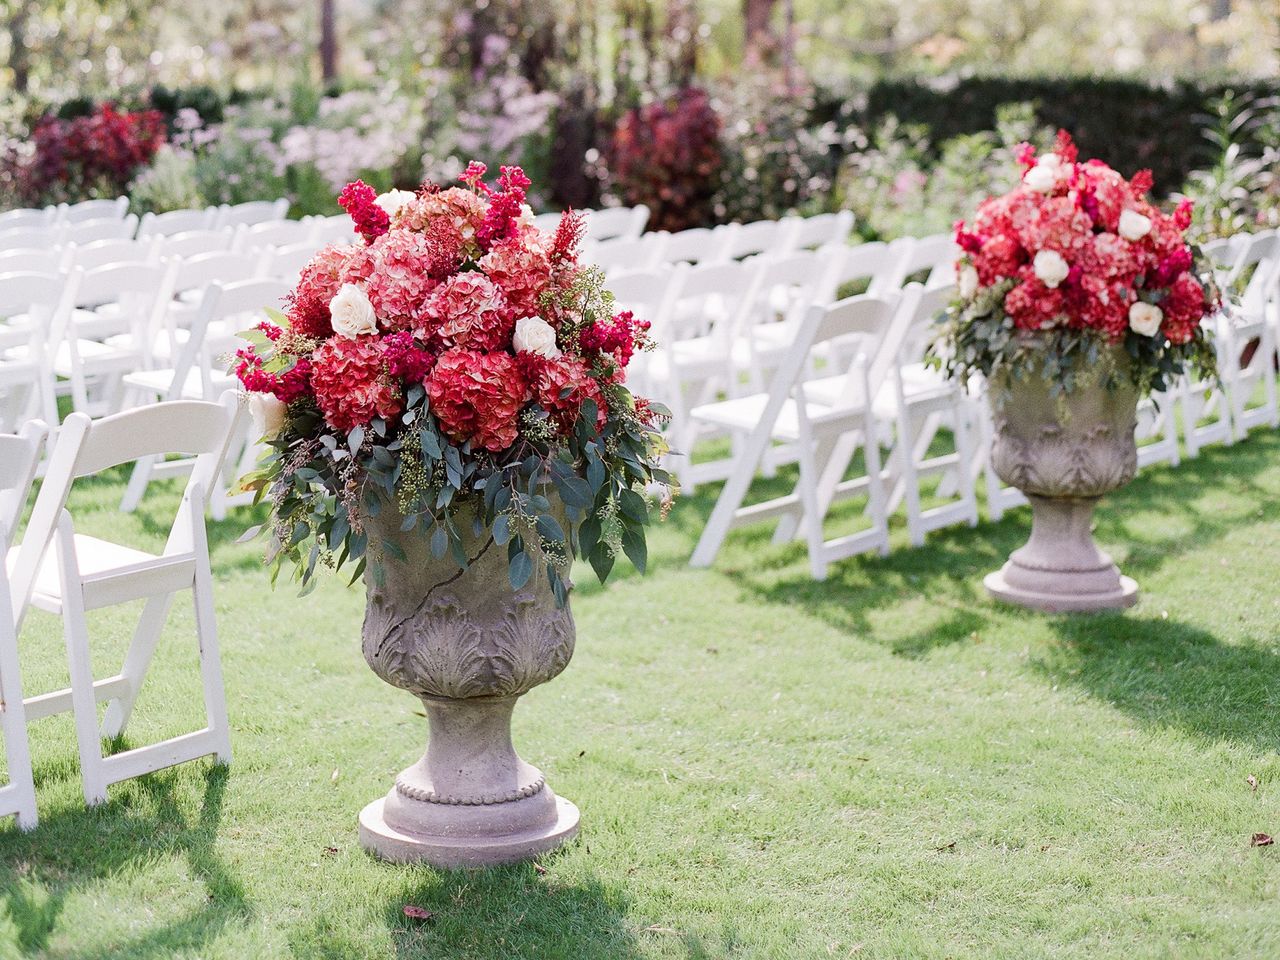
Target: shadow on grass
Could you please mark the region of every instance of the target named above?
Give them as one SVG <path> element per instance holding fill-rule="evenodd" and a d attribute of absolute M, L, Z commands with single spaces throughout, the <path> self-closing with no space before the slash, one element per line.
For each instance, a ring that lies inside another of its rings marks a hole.
<path fill-rule="evenodd" d="M 394 940 L 396 956 L 407 959 L 446 955 L 479 958 L 553 957 L 629 959 L 643 955 L 635 933 L 626 921 L 628 899 L 622 891 L 592 878 L 569 883 L 556 878 L 556 855 L 542 858 L 544 874 L 531 863 L 473 871 L 423 871 L 421 882 L 410 881 L 385 907 L 385 918 Z M 433 918 L 426 922 L 405 917 L 404 908 L 407 903 L 430 912 Z"/>
<path fill-rule="evenodd" d="M 1257 646 L 1225 644 L 1204 630 L 1169 620 L 1135 618 L 1131 615 L 1108 614 L 1079 618 L 1057 618 L 1051 624 L 1062 643 L 1045 651 L 1034 663 L 1053 683 L 1078 686 L 1145 724 L 1171 728 L 1204 741 L 1234 743 L 1259 752 L 1280 752 L 1280 653 Z"/>
<path fill-rule="evenodd" d="M 184 950 L 199 954 L 203 945 L 214 939 L 227 924 L 245 919 L 250 912 L 243 888 L 217 854 L 215 847 L 229 773 L 225 766 L 215 765 L 208 770 L 197 816 L 190 816 L 176 795 L 177 771 L 164 771 L 114 787 L 108 802 L 91 809 L 78 807 L 43 816 L 35 830 L 24 834 L 14 829 L 0 831 L 0 900 L 16 932 L 17 943 L 24 956 L 45 950 L 68 901 L 116 874 L 127 874 L 162 856 L 181 856 L 206 889 L 207 903 L 176 920 L 153 927 L 138 935 L 74 953 L 78 958 L 167 957 Z"/>

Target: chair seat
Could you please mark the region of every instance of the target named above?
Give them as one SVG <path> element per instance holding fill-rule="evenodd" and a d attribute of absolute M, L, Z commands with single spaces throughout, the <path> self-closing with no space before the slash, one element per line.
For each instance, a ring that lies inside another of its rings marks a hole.
<path fill-rule="evenodd" d="M 195 570 L 194 554 L 188 553 L 159 556 L 78 533 L 74 537 L 76 559 L 83 587 L 84 605 L 87 610 L 169 592 L 190 586 Z M 32 601 L 37 608 L 53 613 L 61 613 L 63 596 L 59 573 L 57 551 L 51 548 L 46 553 L 36 577 Z M 20 547 L 14 546 L 7 553 L 6 566 L 12 579 Z"/>
<path fill-rule="evenodd" d="M 131 346 L 116 345 L 90 340 L 81 339 L 76 341 L 76 349 L 85 372 L 90 375 L 109 370 L 131 369 L 138 364 L 139 356 L 138 351 Z M 68 378 L 72 376 L 71 346 L 65 342 L 60 344 L 53 361 L 53 372 L 60 377 Z"/>
<path fill-rule="evenodd" d="M 690 411 L 693 420 L 734 432 L 749 433 L 763 420 L 769 398 L 768 394 L 761 393 L 699 406 Z M 856 395 L 839 405 L 813 401 L 812 395 L 805 409 L 812 429 L 823 433 L 822 428 L 839 424 L 843 421 L 863 415 L 862 397 Z M 789 398 L 783 404 L 770 435 L 774 440 L 786 442 L 799 440 L 799 422 L 797 402 Z M 829 379 L 844 381 L 843 377 Z"/>

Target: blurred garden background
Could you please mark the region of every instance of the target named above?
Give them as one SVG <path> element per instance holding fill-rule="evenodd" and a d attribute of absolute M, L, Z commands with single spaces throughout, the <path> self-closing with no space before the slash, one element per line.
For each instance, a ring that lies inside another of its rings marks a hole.
<path fill-rule="evenodd" d="M 1280 223 L 1280 190 L 1273 171 L 1280 146 L 1280 115 L 1273 97 L 1280 45 L 1280 0 L 1141 0 L 1118 7 L 1104 0 L 1033 0 L 1013 5 L 977 0 L 583 0 L 496 0 L 472 5 L 368 0 L 2 0 L 0 47 L 0 207 L 28 206 L 127 193 L 139 213 L 287 195 L 293 216 L 337 212 L 334 195 L 356 176 L 380 189 L 454 178 L 471 156 L 521 163 L 544 192 L 535 199 L 543 209 L 645 203 L 655 211 L 651 228 L 668 229 L 850 208 L 865 240 L 942 232 L 986 195 L 1007 189 L 1009 146 L 1068 128 L 1086 156 L 1097 156 L 1125 172 L 1150 166 L 1161 189 L 1195 196 L 1202 238 Z"/>

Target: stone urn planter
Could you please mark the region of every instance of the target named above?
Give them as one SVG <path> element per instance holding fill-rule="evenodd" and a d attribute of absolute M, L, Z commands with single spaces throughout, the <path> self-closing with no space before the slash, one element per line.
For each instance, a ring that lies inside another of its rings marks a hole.
<path fill-rule="evenodd" d="M 1030 541 L 1014 552 L 1001 570 L 989 574 L 983 582 L 991 595 L 1000 600 L 1047 612 L 1096 611 L 1132 606 L 1137 600 L 1137 587 L 1094 542 L 1091 530 L 1093 510 L 1102 496 L 1127 484 L 1136 473 L 1137 451 L 1134 437 L 1138 392 L 1125 375 L 1109 389 L 1101 380 L 1077 387 L 1063 398 L 1051 391 L 1056 382 L 1039 374 L 1023 379 L 993 378 L 990 393 L 995 432 L 991 456 L 996 475 L 1026 495 L 1034 512 Z M 1127 371 L 1127 359 L 1121 348 L 1114 346 L 1099 368 Z"/>
<path fill-rule="evenodd" d="M 463 572 L 451 561 L 432 558 L 427 537 L 416 531 L 401 534 L 398 511 L 385 507 L 378 517 L 365 520 L 373 543 L 385 535 L 401 546 L 408 562 L 387 558 L 383 586 L 367 575 L 367 607 L 363 630 L 363 652 L 378 677 L 419 697 L 428 718 L 429 737 L 425 756 L 398 776 L 387 795 L 365 806 L 359 817 L 359 840 L 366 849 L 392 862 L 424 861 L 438 867 L 474 867 L 519 861 L 557 847 L 575 836 L 580 816 L 575 805 L 554 793 L 539 770 L 518 757 L 512 744 L 510 722 L 517 699 L 532 688 L 557 676 L 569 664 L 576 633 L 568 605 L 558 609 L 541 561 L 523 589 L 514 591 L 508 579 L 507 549 L 486 538 L 465 541 L 468 556 L 476 559 Z"/>

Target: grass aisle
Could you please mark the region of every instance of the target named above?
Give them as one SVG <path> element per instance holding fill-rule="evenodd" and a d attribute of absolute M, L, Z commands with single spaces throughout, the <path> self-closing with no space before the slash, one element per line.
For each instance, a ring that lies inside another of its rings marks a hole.
<path fill-rule="evenodd" d="M 426 726 L 413 699 L 378 682 L 358 653 L 362 595 L 331 578 L 303 602 L 288 588 L 272 592 L 257 562 L 260 544 L 237 546 L 238 521 L 213 527 L 221 634 L 236 758 L 229 771 L 202 762 L 113 788 L 104 808 L 83 809 L 70 721 L 36 721 L 32 735 L 42 823 L 32 835 L 0 827 L 0 955 L 78 958 L 470 958 L 1180 957 L 1280 957 L 1280 847 L 1250 848 L 1254 831 L 1280 835 L 1280 434 L 1267 434 L 1172 470 L 1154 468 L 1100 510 L 1098 535 L 1143 587 L 1142 603 L 1126 615 L 1065 620 L 996 608 L 981 593 L 980 578 L 1025 538 L 1030 514 L 933 535 L 925 548 L 839 563 L 826 584 L 809 581 L 802 547 L 771 547 L 767 528 L 735 534 L 714 571 L 691 571 L 683 564 L 714 499 L 707 489 L 683 501 L 652 542 L 653 575 L 623 577 L 604 592 L 578 570 L 578 652 L 565 675 L 525 697 L 516 713 L 516 745 L 583 814 L 582 838 L 544 863 L 473 874 L 385 866 L 365 856 L 355 841 L 355 813 L 421 752 Z M 189 609 L 177 610 L 129 733 L 135 742 L 188 729 L 201 722 Z M 83 527 L 157 549 L 176 496 L 171 486 L 131 518 L 117 514 L 120 477 L 78 491 Z M 28 694 L 63 681 L 59 623 L 35 612 L 22 642 Z M 127 641 L 134 608 L 93 616 L 99 676 L 113 671 Z M 404 918 L 406 903 L 434 913 L 429 923 Z"/>

